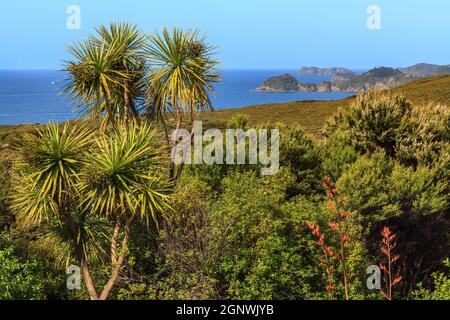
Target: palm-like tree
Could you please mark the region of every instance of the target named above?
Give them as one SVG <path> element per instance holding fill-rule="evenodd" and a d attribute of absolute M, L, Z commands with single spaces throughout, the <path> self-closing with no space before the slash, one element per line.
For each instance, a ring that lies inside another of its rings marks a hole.
<path fill-rule="evenodd" d="M 166 127 L 164 114 L 175 112 L 176 118 L 175 130 L 180 129 L 185 111 L 189 113 L 192 126 L 194 121 L 196 111 L 212 110 L 213 108 L 210 97 L 214 92 L 213 84 L 219 81 L 219 75 L 216 67 L 219 62 L 213 58 L 213 47 L 206 45 L 206 35 L 201 36 L 198 30 L 184 32 L 178 28 L 174 28 L 171 33 L 165 27 L 161 32 L 151 36 L 146 47 L 150 68 L 148 79 L 147 97 L 150 108 L 150 113 L 160 118 L 165 129 Z M 176 179 L 182 172 L 182 165 L 175 176 L 173 166 L 171 170 L 171 177 Z M 169 146 L 174 147 L 173 143 Z"/>
<path fill-rule="evenodd" d="M 168 206 L 168 195 L 170 191 L 169 184 L 165 183 L 159 173 L 162 169 L 163 160 L 161 156 L 162 152 L 160 145 L 157 141 L 156 132 L 147 125 L 139 126 L 132 124 L 127 127 L 121 126 L 108 135 L 97 139 L 95 151 L 88 155 L 88 165 L 82 173 L 81 184 L 81 190 L 85 198 L 85 206 L 107 218 L 111 218 L 114 222 L 114 229 L 111 244 L 111 258 L 113 270 L 111 276 L 99 297 L 101 299 L 106 299 L 110 291 L 116 282 L 125 258 L 133 220 L 137 217 L 147 220 L 151 217 L 155 218 L 156 213 L 165 210 Z M 120 251 L 118 247 L 119 237 L 123 233 Z"/>
<path fill-rule="evenodd" d="M 86 40 L 68 47 L 68 52 L 73 56 L 74 60 L 66 61 L 64 69 L 68 73 L 63 92 L 79 104 L 78 107 L 87 111 L 95 120 L 104 116 L 102 124 L 116 124 L 123 121 L 128 122 L 132 119 L 137 119 L 145 98 L 145 76 L 147 72 L 147 65 L 144 51 L 145 37 L 136 26 L 125 23 L 111 23 L 110 27 L 101 26 L 96 29 L 96 35 L 91 36 Z"/>
<path fill-rule="evenodd" d="M 19 174 L 16 178 L 15 185 L 16 189 L 13 206 L 17 213 L 17 218 L 22 225 L 31 226 L 49 220 L 52 215 L 63 219 L 69 219 L 70 213 L 70 206 L 76 199 L 79 175 L 85 163 L 83 154 L 92 142 L 92 131 L 76 127 L 70 128 L 67 124 L 61 129 L 57 124 L 52 124 L 34 134 L 28 133 L 23 136 L 21 149 L 22 161 Z"/>
<path fill-rule="evenodd" d="M 61 226 L 57 230 L 64 229 L 72 240 L 70 248 L 77 261 L 81 266 L 86 282 L 92 281 L 87 266 L 89 243 L 94 243 L 86 236 L 90 234 L 83 232 L 88 226 L 77 222 L 85 222 L 86 211 L 81 212 L 78 219 L 74 211 L 79 200 L 78 186 L 80 181 L 79 176 L 85 164 L 84 155 L 92 140 L 92 131 L 76 127 L 70 128 L 66 124 L 61 130 L 58 125 L 52 124 L 35 134 L 26 134 L 23 139 L 23 144 L 20 149 L 22 157 L 19 173 L 14 180 L 13 186 L 14 190 L 12 202 L 12 207 L 17 213 L 17 221 L 22 227 L 27 228 L 44 223 L 51 224 L 54 220 Z"/>
<path fill-rule="evenodd" d="M 168 207 L 169 186 L 160 178 L 161 152 L 154 132 L 147 125 L 139 126 L 132 123 L 126 129 L 123 125 L 117 129 L 101 133 L 95 140 L 90 130 L 65 125 L 62 130 L 56 125 L 52 125 L 42 130 L 36 135 L 27 135 L 22 148 L 23 162 L 20 166 L 19 176 L 15 179 L 14 190 L 13 207 L 18 214 L 18 220 L 22 226 L 28 227 L 45 222 L 49 223 L 56 221 L 59 226 L 55 235 L 66 242 L 62 247 L 67 248 L 80 264 L 87 290 L 92 299 L 106 299 L 116 282 L 125 260 L 132 222 L 138 217 L 147 220 Z M 106 251 L 104 247 L 99 247 L 99 243 L 105 243 L 104 238 L 108 238 L 112 269 L 111 274 L 100 295 L 97 293 L 88 263 L 91 258 Z M 121 238 L 120 251 L 117 245 Z"/>

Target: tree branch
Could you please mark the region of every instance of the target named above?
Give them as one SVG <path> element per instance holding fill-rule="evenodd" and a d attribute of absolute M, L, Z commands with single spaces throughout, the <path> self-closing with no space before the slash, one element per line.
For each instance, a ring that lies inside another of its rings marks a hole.
<path fill-rule="evenodd" d="M 131 218 L 126 219 L 125 229 L 125 233 L 124 237 L 122 241 L 121 255 L 118 257 L 117 262 L 115 266 L 111 276 L 104 288 L 100 296 L 100 300 L 106 300 L 108 297 L 119 276 L 120 270 L 124 263 L 127 249 L 128 243 L 130 237 L 131 229 L 131 225 L 133 217 L 129 217 Z"/>

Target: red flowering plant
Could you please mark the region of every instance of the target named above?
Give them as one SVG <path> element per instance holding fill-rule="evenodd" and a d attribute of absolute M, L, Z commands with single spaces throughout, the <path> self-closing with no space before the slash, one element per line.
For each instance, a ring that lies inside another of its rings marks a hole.
<path fill-rule="evenodd" d="M 393 288 L 397 285 L 401 283 L 402 277 L 400 276 L 396 276 L 394 272 L 394 266 L 401 256 L 393 254 L 393 250 L 395 249 L 396 245 L 396 240 L 397 234 L 392 233 L 389 227 L 385 226 L 381 232 L 382 238 L 381 248 L 380 249 L 385 258 L 385 261 L 379 265 L 380 268 L 384 275 L 385 289 L 386 290 L 382 289 L 381 292 L 382 296 L 388 300 L 392 300 L 393 292 Z"/>
<path fill-rule="evenodd" d="M 327 204 L 334 214 L 334 219 L 328 221 L 328 228 L 337 235 L 339 241 L 335 249 L 331 245 L 327 246 L 325 240 L 325 233 L 321 232 L 320 228 L 317 224 L 310 222 L 307 223 L 312 233 L 317 239 L 317 244 L 322 250 L 324 256 L 320 259 L 320 263 L 325 266 L 327 274 L 327 282 L 326 289 L 331 299 L 334 295 L 335 289 L 333 273 L 335 272 L 334 264 L 338 263 L 341 267 L 345 299 L 349 301 L 348 279 L 348 275 L 346 263 L 346 243 L 351 239 L 346 227 L 346 223 L 350 215 L 349 211 L 343 210 L 342 208 L 345 202 L 343 197 L 338 196 L 338 188 L 333 184 L 329 178 L 324 178 L 323 185 L 327 194 L 328 202 Z"/>
<path fill-rule="evenodd" d="M 327 279 L 326 290 L 330 299 L 334 298 L 334 293 L 335 289 L 333 276 L 334 270 L 334 261 L 332 261 L 338 257 L 331 247 L 325 246 L 325 234 L 320 231 L 320 226 L 316 224 L 311 222 L 307 222 L 309 228 L 314 236 L 318 239 L 316 243 L 323 253 L 323 257 L 319 259 L 320 263 L 325 267 L 327 275 Z"/>

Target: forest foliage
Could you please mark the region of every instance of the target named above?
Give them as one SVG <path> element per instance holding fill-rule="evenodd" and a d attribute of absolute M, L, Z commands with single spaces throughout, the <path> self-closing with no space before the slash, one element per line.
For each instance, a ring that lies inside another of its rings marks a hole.
<path fill-rule="evenodd" d="M 257 165 L 190 165 L 175 168 L 170 163 L 167 151 L 170 147 L 165 135 L 171 124 L 160 118 L 166 112 L 174 114 L 176 127 L 180 127 L 184 116 L 195 120 L 198 111 L 211 108 L 207 95 L 217 77 L 209 48 L 197 32 L 166 31 L 152 38 L 153 47 L 147 49 L 137 30 L 129 26 L 112 25 L 111 29 L 99 28 L 99 38 L 119 37 L 123 46 L 113 41 L 108 44 L 121 58 L 113 65 L 130 73 L 114 73 L 109 68 L 92 70 L 83 54 L 106 50 L 95 38 L 73 53 L 81 61 L 69 63 L 73 78 L 69 80 L 71 93 L 84 100 L 91 116 L 90 121 L 49 126 L 20 135 L 8 148 L 0 150 L 0 299 L 238 299 L 449 299 L 450 215 L 450 106 L 430 104 L 413 104 L 402 96 L 373 93 L 358 96 L 350 106 L 334 115 L 323 129 L 321 139 L 311 139 L 299 125 L 258 123 L 258 128 L 268 127 L 280 129 L 280 170 L 276 175 L 262 176 Z M 177 68 L 161 68 L 153 74 L 146 92 L 140 79 L 131 76 L 147 72 L 140 55 L 149 50 L 154 61 L 173 63 Z M 69 264 L 81 265 L 83 280 L 81 290 L 68 290 L 66 269 Z M 367 288 L 369 266 L 381 266 L 383 292 Z M 240 115 L 229 120 L 226 127 L 249 129 L 250 118 Z M 190 73 L 170 73 L 185 68 L 197 73 L 194 78 L 185 78 L 184 87 L 172 87 L 177 79 Z M 165 56 L 167 46 L 184 56 Z M 182 101 L 179 105 L 168 103 L 175 94 Z M 110 59 L 96 54 L 93 61 L 103 66 L 101 59 Z M 141 98 L 151 100 L 150 104 L 139 104 Z M 101 83 L 103 78 L 110 80 L 107 88 Z M 150 108 L 142 117 L 140 108 Z M 190 96 L 185 91 L 194 86 Z M 98 119 L 106 111 L 108 117 Z"/>
<path fill-rule="evenodd" d="M 352 240 L 346 243 L 349 299 L 382 299 L 378 291 L 368 290 L 365 284 L 367 266 L 383 262 L 380 246 L 382 227 L 389 226 L 398 236 L 396 250 L 399 257 L 395 272 L 403 280 L 394 290 L 393 298 L 448 299 L 448 272 L 443 262 L 449 254 L 449 112 L 442 106 L 421 106 L 421 113 L 400 97 L 382 97 L 370 95 L 360 97 L 350 111 L 336 116 L 324 130 L 324 141 L 316 144 L 296 126 L 276 125 L 281 131 L 280 172 L 273 176 L 260 176 L 256 166 L 189 166 L 170 196 L 170 208 L 158 224 L 138 221 L 131 234 L 128 259 L 112 297 L 122 299 L 328 299 L 326 268 L 320 261 L 322 253 L 308 227 L 308 222 L 313 222 L 323 229 L 331 246 L 337 246 L 339 241 L 328 228 L 333 213 L 328 207 L 321 178 L 328 176 L 335 182 L 341 196 L 345 198 L 344 207 L 352 216 L 346 223 Z M 42 254 L 57 260 L 57 245 L 50 249 L 44 233 L 51 226 L 45 223 L 33 230 L 33 237 L 17 232 L 19 216 L 10 206 L 11 185 L 18 157 L 14 152 L 5 152 L 2 161 L 2 229 L 4 233 L 1 252 L 2 266 L 2 279 L 14 279 L 14 290 L 2 290 L 7 298 L 84 297 L 82 293 L 75 294 L 48 279 L 66 280 L 64 266 L 48 268 Z M 339 264 L 335 263 L 335 298 L 345 299 Z M 247 120 L 241 116 L 228 123 L 230 127 L 246 127 Z M 94 263 L 95 277 L 105 277 L 101 262 Z M 3 287 L 10 286 L 10 282 L 1 282 Z M 410 131 L 415 132 L 412 142 Z"/>

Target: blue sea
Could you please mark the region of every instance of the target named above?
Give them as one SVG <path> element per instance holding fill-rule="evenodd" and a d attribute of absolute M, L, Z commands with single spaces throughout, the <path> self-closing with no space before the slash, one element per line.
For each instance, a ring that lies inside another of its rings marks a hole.
<path fill-rule="evenodd" d="M 73 119 L 84 115 L 73 111 L 74 105 L 64 96 L 60 94 L 62 84 L 61 80 L 65 77 L 61 72 L 48 70 L 16 71 L 2 70 L 0 74 L 0 125 L 13 124 L 59 122 Z M 317 83 L 329 79 L 325 77 L 300 77 L 298 70 L 223 70 L 221 76 L 223 81 L 216 85 L 216 94 L 213 100 L 215 110 L 241 107 L 260 104 L 307 100 L 326 100 L 341 99 L 352 95 L 352 93 L 338 93 L 334 92 L 304 93 L 299 92 L 289 93 L 251 92 L 251 90 L 260 86 L 268 77 L 288 73 L 297 77 L 299 81 L 307 83 Z"/>

